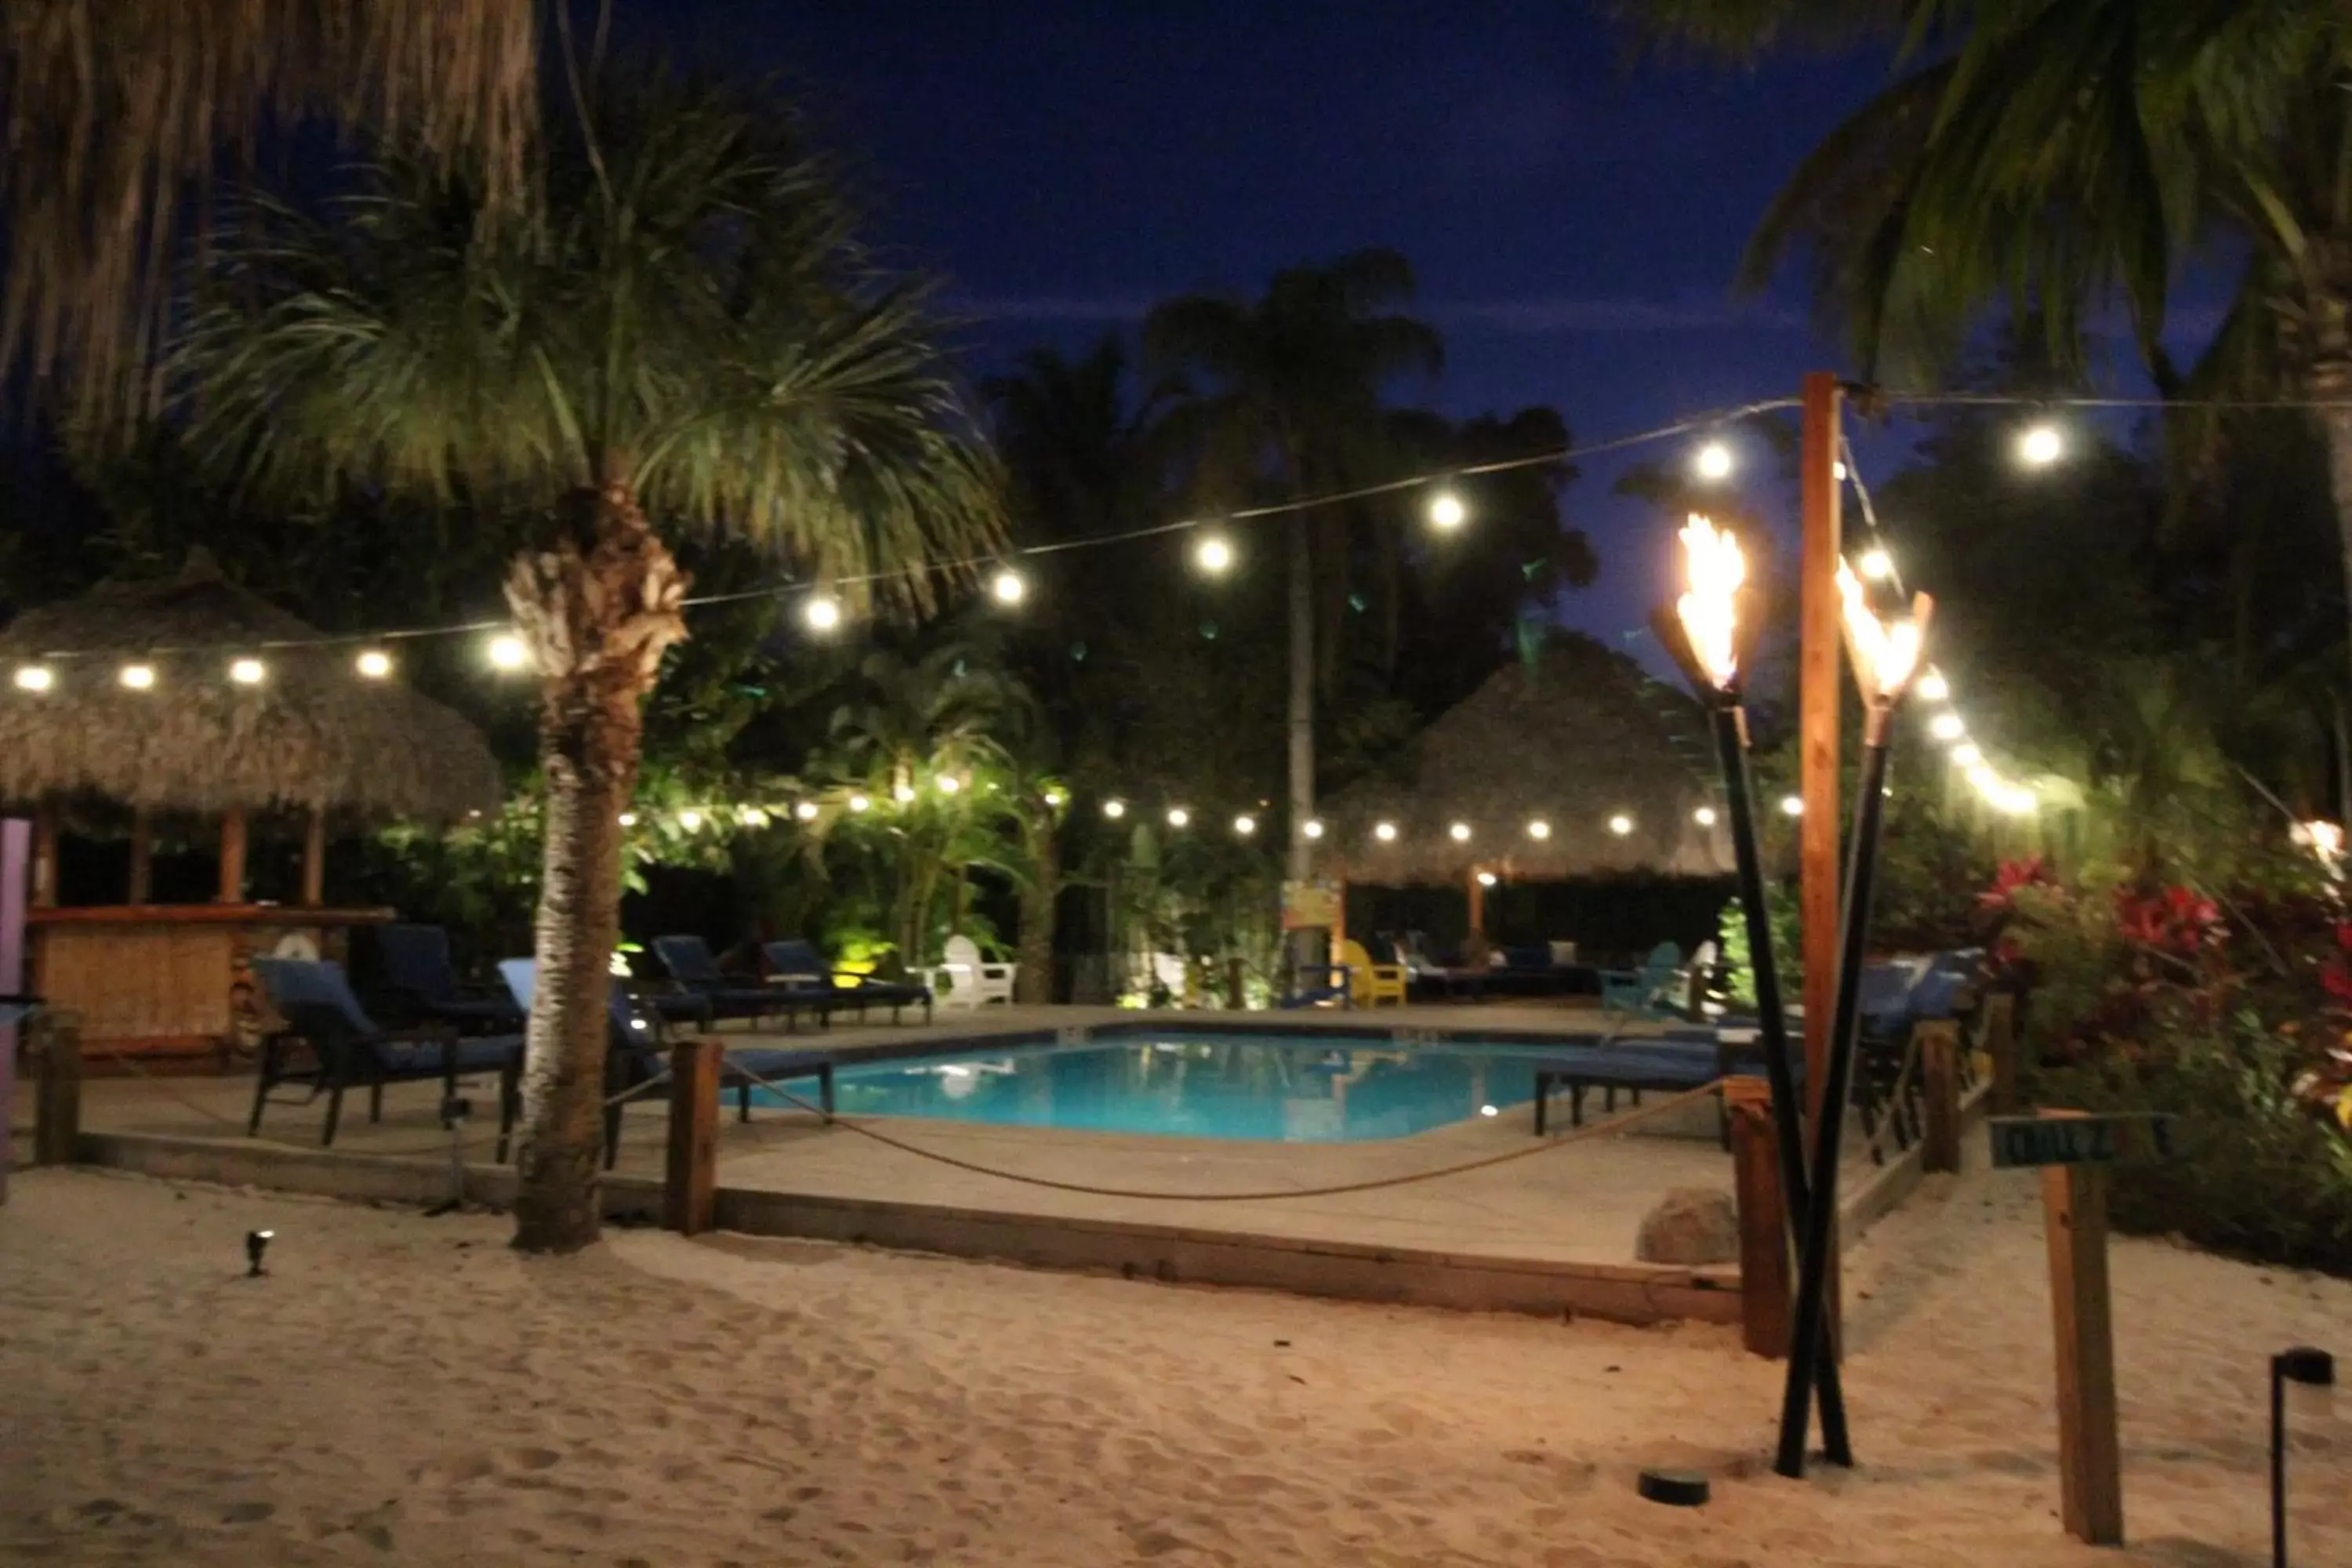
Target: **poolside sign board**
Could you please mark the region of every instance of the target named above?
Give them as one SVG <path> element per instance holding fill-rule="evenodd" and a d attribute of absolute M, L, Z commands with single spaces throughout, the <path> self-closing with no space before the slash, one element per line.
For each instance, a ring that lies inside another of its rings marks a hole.
<path fill-rule="evenodd" d="M 1323 880 L 1300 881 L 1286 880 L 1283 885 L 1282 927 L 1286 931 L 1335 928 L 1339 923 L 1341 893 L 1338 884 Z"/>
<path fill-rule="evenodd" d="M 2126 1154 L 2150 1154 L 2163 1159 L 2173 1152 L 2172 1118 L 2164 1115 L 2129 1114 L 2034 1117 L 1995 1117 L 1988 1120 L 1992 1165 L 1997 1169 L 2111 1163 Z"/>

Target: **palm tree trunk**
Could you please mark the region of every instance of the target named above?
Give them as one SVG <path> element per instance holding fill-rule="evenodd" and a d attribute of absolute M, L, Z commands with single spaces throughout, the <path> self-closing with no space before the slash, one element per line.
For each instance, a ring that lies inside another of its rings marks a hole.
<path fill-rule="evenodd" d="M 572 493 L 561 510 L 558 538 L 517 558 L 505 583 L 509 605 L 541 672 L 541 758 L 545 778 L 543 870 L 536 934 L 538 981 L 526 1046 L 514 1246 L 526 1251 L 571 1252 L 595 1241 L 601 1229 L 598 1185 L 608 1033 L 609 960 L 618 942 L 622 868 L 620 814 L 629 808 L 639 763 L 643 699 L 655 684 L 663 653 L 685 634 L 679 606 L 688 583 L 624 483 Z"/>
<path fill-rule="evenodd" d="M 1051 821 L 1031 834 L 1030 863 L 1020 890 L 1018 959 L 1016 998 L 1024 1004 L 1044 1005 L 1054 1002 L 1056 907 L 1060 884 L 1057 834 Z"/>

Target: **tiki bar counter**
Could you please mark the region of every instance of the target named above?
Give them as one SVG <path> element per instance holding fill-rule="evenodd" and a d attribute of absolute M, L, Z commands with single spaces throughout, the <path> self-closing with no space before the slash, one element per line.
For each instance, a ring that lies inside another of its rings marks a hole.
<path fill-rule="evenodd" d="M 32 988 L 54 1006 L 79 1014 L 89 1070 L 209 1071 L 230 1068 L 263 1023 L 247 965 L 255 955 L 343 956 L 352 928 L 392 920 L 393 910 L 326 907 L 326 853 L 331 831 L 395 818 L 442 824 L 496 806 L 499 772 L 481 735 L 457 713 L 401 686 L 385 651 L 332 639 L 224 579 L 201 553 L 173 582 L 102 585 L 79 599 L 24 612 L 0 636 L 0 803 L 35 819 L 29 910 Z M 62 835 L 129 838 L 121 903 L 59 905 L 59 839 Z M 154 902 L 154 847 L 167 835 L 194 849 L 217 846 L 218 879 L 210 902 Z M 257 901 L 248 895 L 249 835 L 277 825 L 300 836 L 299 887 L 287 902 Z"/>

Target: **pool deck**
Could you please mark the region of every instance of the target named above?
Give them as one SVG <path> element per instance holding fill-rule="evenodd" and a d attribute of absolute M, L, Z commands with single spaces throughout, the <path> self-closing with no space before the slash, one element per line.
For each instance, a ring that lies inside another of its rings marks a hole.
<path fill-rule="evenodd" d="M 918 1154 L 796 1110 L 760 1108 L 746 1126 L 729 1106 L 720 1129 L 719 1224 L 724 1228 L 839 1239 L 1037 1263 L 1366 1298 L 1651 1318 L 1737 1319 L 1737 1265 L 1679 1269 L 1636 1263 L 1633 1241 L 1643 1215 L 1675 1187 L 1731 1188 L 1712 1101 L 1685 1105 L 1612 1131 L 1630 1112 L 1622 1096 L 1617 1117 L 1593 1115 L 1580 1138 L 1557 1115 L 1550 1138 L 1534 1139 L 1529 1105 L 1409 1137 L 1339 1143 L 1278 1143 L 1113 1133 L 910 1118 L 874 1118 L 866 1125 L 922 1152 Z M 350 1098 L 334 1151 L 316 1151 L 320 1108 L 273 1103 L 257 1141 L 243 1136 L 251 1079 L 94 1079 L 84 1084 L 83 1127 L 91 1157 L 158 1173 L 419 1199 L 446 1189 L 448 1164 L 433 1083 L 391 1086 L 382 1124 L 367 1121 L 364 1095 Z M 1397 1034 L 1412 1038 L 1587 1033 L 1624 1022 L 1575 1007 L 1497 1005 L 1284 1014 L 996 1007 L 897 1026 L 845 1021 L 828 1033 L 719 1032 L 728 1046 L 821 1045 L 852 1062 L 1074 1038 L 1108 1026 Z M 667 1104 L 659 1094 L 628 1108 L 609 1204 L 622 1210 L 656 1208 L 666 1137 Z M 490 1164 L 494 1087 L 479 1081 L 469 1090 L 482 1117 L 467 1150 L 468 1194 L 494 1200 L 511 1186 L 507 1170 Z M 1286 1193 L 1359 1183 L 1391 1183 L 1345 1194 L 1204 1202 L 1129 1194 Z M 1095 1190 L 1066 1191 L 959 1168 L 927 1155 Z M 1848 1193 L 1861 1192 L 1876 1173 L 1856 1143 L 1849 1150 Z M 1396 1185 L 1393 1179 L 1499 1155 L 1516 1156 L 1486 1167 Z"/>

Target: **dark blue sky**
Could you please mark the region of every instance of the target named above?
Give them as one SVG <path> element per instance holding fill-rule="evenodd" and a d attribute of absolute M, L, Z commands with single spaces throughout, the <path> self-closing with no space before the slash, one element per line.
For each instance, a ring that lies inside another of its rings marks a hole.
<path fill-rule="evenodd" d="M 1379 243 L 1402 250 L 1419 271 L 1423 312 L 1446 333 L 1450 363 L 1418 397 L 1454 414 L 1547 403 L 1561 409 L 1579 440 L 1602 438 L 1717 406 L 1793 393 L 1804 369 L 1838 366 L 1836 350 L 1810 330 L 1798 278 L 1761 301 L 1734 302 L 1727 283 L 1753 220 L 1806 150 L 1882 79 L 1877 61 L 1783 60 L 1753 71 L 1633 58 L 1624 40 L 1570 0 L 1297 0 L 1277 5 L 1098 0 L 959 5 L 898 0 L 669 0 L 659 26 L 663 44 L 687 56 L 786 75 L 824 141 L 856 158 L 886 205 L 881 236 L 951 280 L 956 304 L 983 317 L 982 361 L 1043 341 L 1076 347 L 1167 294 L 1198 289 L 1257 289 L 1276 268 Z M 1608 497 L 1614 463 L 1592 461 L 1567 501 L 1601 552 L 1602 580 L 1566 605 L 1567 619 L 1605 635 L 1638 626 L 1661 591 L 1668 542 L 1638 509 Z"/>

